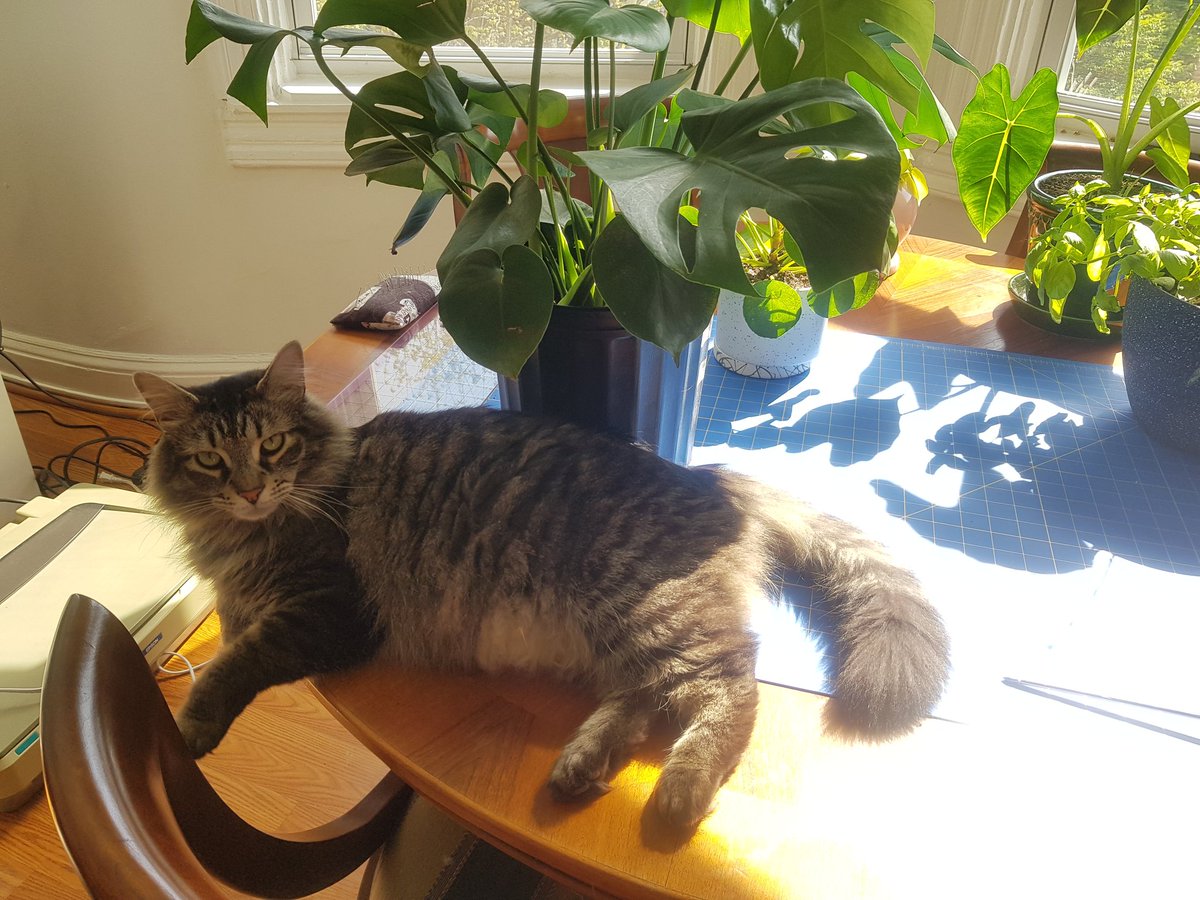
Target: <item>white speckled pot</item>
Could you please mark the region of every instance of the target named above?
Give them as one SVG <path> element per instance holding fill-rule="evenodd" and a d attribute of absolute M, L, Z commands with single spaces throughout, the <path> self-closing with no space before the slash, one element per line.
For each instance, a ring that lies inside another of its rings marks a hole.
<path fill-rule="evenodd" d="M 746 376 L 768 379 L 791 377 L 807 372 L 820 347 L 827 320 L 807 308 L 790 330 L 778 338 L 766 338 L 754 333 L 745 322 L 742 295 L 722 289 L 718 299 L 716 333 L 714 341 L 714 355 L 718 362 L 726 368 Z M 804 291 L 802 296 L 807 298 L 809 291 Z"/>

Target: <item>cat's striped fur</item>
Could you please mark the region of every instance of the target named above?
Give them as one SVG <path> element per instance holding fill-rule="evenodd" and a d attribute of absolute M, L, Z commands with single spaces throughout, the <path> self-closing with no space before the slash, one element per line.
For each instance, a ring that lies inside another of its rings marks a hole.
<path fill-rule="evenodd" d="M 220 656 L 196 684 L 179 721 L 195 753 L 211 751 L 246 704 L 264 687 L 383 655 L 416 666 L 462 669 L 535 668 L 586 684 L 601 698 L 599 708 L 570 741 L 549 778 L 559 796 L 583 795 L 602 785 L 614 760 L 642 737 L 654 715 L 665 709 L 683 726 L 654 791 L 658 810 L 673 823 L 690 823 L 703 815 L 749 741 L 756 710 L 756 640 L 749 626 L 750 606 L 779 562 L 814 571 L 837 608 L 840 668 L 836 674 L 836 698 L 845 720 L 867 731 L 886 734 L 911 727 L 932 708 L 944 685 L 948 652 L 944 628 L 913 577 L 857 530 L 738 474 L 712 469 L 678 467 L 616 437 L 519 415 L 475 409 L 429 414 L 387 413 L 352 431 L 342 428 L 316 403 L 305 398 L 300 347 L 285 346 L 267 372 L 247 373 L 188 390 L 143 374 L 135 380 L 164 430 L 148 467 L 148 489 L 184 529 L 192 562 L 216 583 L 226 641 Z"/>

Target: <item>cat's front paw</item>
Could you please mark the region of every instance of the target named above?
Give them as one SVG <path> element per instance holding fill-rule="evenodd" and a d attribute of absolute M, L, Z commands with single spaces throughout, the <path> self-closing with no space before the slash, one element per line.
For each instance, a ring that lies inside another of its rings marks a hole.
<path fill-rule="evenodd" d="M 704 772 L 693 769 L 674 770 L 667 768 L 662 773 L 655 787 L 652 801 L 660 816 L 673 826 L 682 827 L 695 824 L 711 810 L 719 782 Z"/>
<path fill-rule="evenodd" d="M 193 758 L 199 758 L 211 752 L 220 742 L 228 729 L 227 725 L 217 721 L 198 717 L 184 709 L 177 718 L 177 724 L 185 742 Z"/>
<path fill-rule="evenodd" d="M 608 773 L 609 763 L 608 754 L 576 748 L 568 746 L 557 761 L 551 774 L 549 786 L 556 799 L 563 801 L 568 801 L 597 796 L 610 790 L 610 785 L 604 780 Z"/>

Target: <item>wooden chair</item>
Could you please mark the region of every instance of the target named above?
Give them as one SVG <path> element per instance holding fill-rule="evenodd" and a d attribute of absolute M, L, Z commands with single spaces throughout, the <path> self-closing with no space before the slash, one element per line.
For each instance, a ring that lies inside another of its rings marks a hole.
<path fill-rule="evenodd" d="M 1052 145 L 1038 174 L 1056 170 L 1087 169 L 1098 170 L 1103 166 L 1098 145 L 1091 143 L 1080 143 L 1056 140 Z M 1027 254 L 1030 209 L 1027 199 L 1006 250 L 1009 255 L 1024 258 Z M 1149 157 L 1142 153 L 1133 169 L 1133 173 L 1165 181 Z M 1192 159 L 1188 165 L 1189 178 L 1194 182 L 1200 181 L 1200 160 Z"/>
<path fill-rule="evenodd" d="M 413 797 L 412 790 L 390 773 L 353 809 L 327 826 L 279 837 L 251 827 L 227 806 L 192 760 L 163 697 L 135 641 L 117 618 L 92 599 L 74 594 L 63 612 L 45 670 L 41 712 L 44 777 L 53 817 L 69 855 L 91 895 L 112 900 L 228 897 L 221 882 L 245 893 L 267 897 L 295 897 L 315 892 L 344 878 L 375 853 L 396 828 Z"/>

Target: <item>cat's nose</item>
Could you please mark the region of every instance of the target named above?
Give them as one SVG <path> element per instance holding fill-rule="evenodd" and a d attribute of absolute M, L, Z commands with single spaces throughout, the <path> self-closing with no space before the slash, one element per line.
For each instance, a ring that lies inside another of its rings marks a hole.
<path fill-rule="evenodd" d="M 239 491 L 238 494 L 252 504 L 256 504 L 262 492 L 262 487 L 244 491 Z"/>

